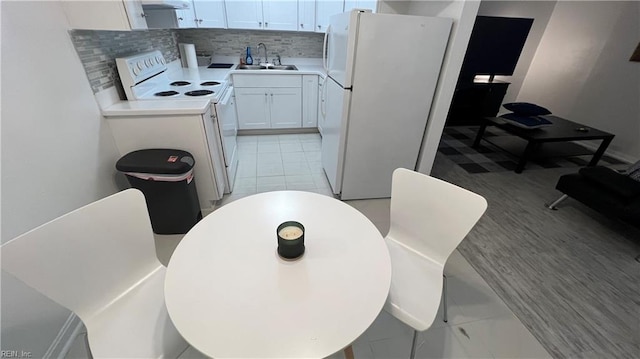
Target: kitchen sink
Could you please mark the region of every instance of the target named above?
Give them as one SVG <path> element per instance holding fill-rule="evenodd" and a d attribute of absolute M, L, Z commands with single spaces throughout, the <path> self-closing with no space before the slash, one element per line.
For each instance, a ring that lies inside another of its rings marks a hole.
<path fill-rule="evenodd" d="M 247 65 L 241 64 L 236 67 L 236 69 L 241 70 L 291 70 L 296 71 L 298 70 L 296 66 L 294 65 L 269 65 L 265 66 L 259 65 Z"/>

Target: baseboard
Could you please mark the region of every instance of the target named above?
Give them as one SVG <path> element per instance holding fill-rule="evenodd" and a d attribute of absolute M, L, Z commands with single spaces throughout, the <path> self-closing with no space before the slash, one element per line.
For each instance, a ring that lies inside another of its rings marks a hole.
<path fill-rule="evenodd" d="M 636 157 L 635 159 L 629 155 L 608 148 L 605 153 L 606 155 L 616 159 L 630 164 L 634 163 L 639 160 Z M 575 143 L 595 152 L 598 148 L 600 144 L 599 143 L 595 143 L 591 141 L 572 141 Z"/>
<path fill-rule="evenodd" d="M 238 136 L 249 135 L 274 135 L 297 134 L 319 133 L 318 128 L 312 127 L 314 128 L 303 128 L 281 129 L 252 129 L 238 130 Z"/>
<path fill-rule="evenodd" d="M 61 328 L 56 337 L 46 352 L 43 356 L 43 359 L 64 359 L 78 335 L 83 330 L 84 326 L 80 318 L 73 313 L 71 313 Z"/>

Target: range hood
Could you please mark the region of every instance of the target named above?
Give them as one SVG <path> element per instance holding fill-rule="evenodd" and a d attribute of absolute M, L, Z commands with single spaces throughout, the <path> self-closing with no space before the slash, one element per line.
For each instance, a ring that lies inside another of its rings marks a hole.
<path fill-rule="evenodd" d="M 141 0 L 142 6 L 147 9 L 169 9 L 167 10 L 176 9 L 186 9 L 190 8 L 190 0 Z"/>

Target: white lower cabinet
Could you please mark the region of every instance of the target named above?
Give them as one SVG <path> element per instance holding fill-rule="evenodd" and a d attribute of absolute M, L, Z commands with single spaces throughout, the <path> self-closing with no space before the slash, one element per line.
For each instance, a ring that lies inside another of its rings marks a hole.
<path fill-rule="evenodd" d="M 317 107 L 317 126 L 320 133 L 322 136 L 322 127 L 324 123 L 325 115 L 326 111 L 325 98 L 324 86 L 327 84 L 324 78 L 319 78 L 318 85 L 318 95 L 317 100 L 318 98 Z"/>
<path fill-rule="evenodd" d="M 237 115 L 238 119 L 238 129 L 259 129 L 270 128 L 270 120 L 268 115 L 269 109 L 267 100 L 268 94 L 265 88 L 240 88 L 236 87 L 235 90 Z"/>
<path fill-rule="evenodd" d="M 302 93 L 301 88 L 274 88 L 269 90 L 270 104 L 269 102 L 270 112 L 270 118 L 271 128 L 299 128 L 302 124 L 302 108 L 301 104 L 302 98 Z"/>
<path fill-rule="evenodd" d="M 300 75 L 234 75 L 234 82 L 239 130 L 254 129 L 287 128 L 302 128 L 302 92 Z"/>
<path fill-rule="evenodd" d="M 303 75 L 303 81 L 302 118 L 302 127 L 307 128 L 312 128 L 317 127 L 318 123 L 318 75 Z"/>

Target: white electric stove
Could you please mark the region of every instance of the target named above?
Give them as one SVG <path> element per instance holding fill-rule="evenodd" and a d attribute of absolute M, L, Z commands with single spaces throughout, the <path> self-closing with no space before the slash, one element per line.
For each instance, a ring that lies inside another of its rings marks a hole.
<path fill-rule="evenodd" d="M 238 163 L 236 136 L 237 138 L 237 122 L 233 91 L 233 87 L 228 85 L 226 81 L 206 78 L 207 75 L 195 70 L 172 72 L 172 76 L 168 76 L 168 67 L 161 51 L 156 50 L 116 59 L 117 68 L 127 99 L 131 101 L 156 100 L 156 101 L 177 100 L 210 99 L 211 103 L 211 111 L 214 116 L 216 134 L 222 144 L 225 172 L 225 193 L 232 192 Z"/>
<path fill-rule="evenodd" d="M 193 75 L 183 79 L 171 79 L 167 74 L 167 65 L 160 51 L 149 52 L 116 59 L 117 68 L 128 100 L 150 100 L 207 98 L 217 102 L 228 86 L 225 81 L 202 78 L 197 71 Z"/>

